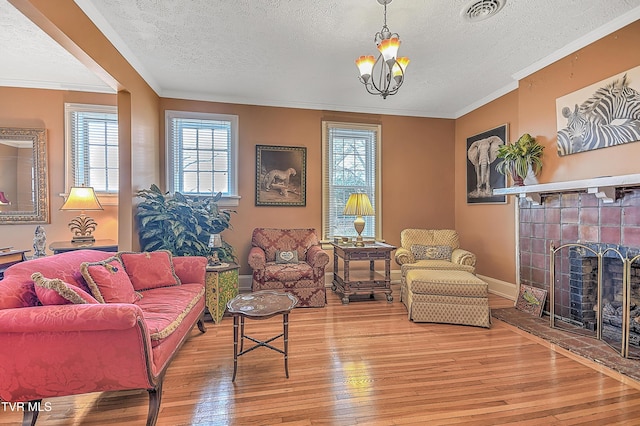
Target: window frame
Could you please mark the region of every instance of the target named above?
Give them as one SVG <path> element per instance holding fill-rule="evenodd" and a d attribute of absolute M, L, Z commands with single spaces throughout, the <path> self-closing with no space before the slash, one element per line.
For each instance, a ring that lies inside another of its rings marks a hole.
<path fill-rule="evenodd" d="M 229 156 L 229 194 L 223 194 L 217 204 L 221 206 L 238 206 L 240 197 L 238 191 L 238 142 L 239 116 L 235 115 L 172 110 L 165 110 L 165 163 L 167 172 L 166 175 L 166 188 L 171 193 L 175 193 L 174 182 L 175 171 L 173 167 L 174 157 L 173 159 L 172 119 L 210 120 L 215 121 L 226 121 L 231 123 L 231 136 Z M 200 195 L 209 195 L 201 193 Z"/>
<path fill-rule="evenodd" d="M 68 195 L 72 186 L 81 186 L 83 183 L 75 181 L 75 175 L 74 162 L 72 157 L 73 153 L 73 126 L 72 113 L 80 113 L 84 112 L 89 113 L 115 114 L 118 121 L 118 107 L 115 105 L 72 103 L 64 103 L 64 116 L 65 124 L 64 128 L 65 142 L 65 180 L 64 193 L 60 194 L 65 200 Z M 95 190 L 96 194 L 101 203 L 105 205 L 118 205 L 119 183 L 118 189 L 114 191 L 108 192 Z M 119 160 L 118 162 L 118 170 L 120 169 Z M 118 152 L 120 148 L 118 142 Z"/>
<path fill-rule="evenodd" d="M 322 120 L 322 125 L 322 236 L 323 243 L 329 242 L 335 236 L 329 235 L 330 219 L 330 172 L 329 168 L 332 163 L 330 160 L 330 152 L 331 144 L 329 140 L 330 134 L 330 129 L 361 130 L 374 132 L 376 149 L 375 158 L 375 183 L 374 198 L 372 202 L 375 214 L 375 224 L 374 237 L 376 241 L 383 241 L 382 234 L 382 193 L 381 189 L 382 175 L 382 159 L 381 155 L 382 143 L 382 126 L 379 124 L 369 124 L 327 121 Z M 353 228 L 353 234 L 348 236 L 355 236 L 357 232 Z"/>

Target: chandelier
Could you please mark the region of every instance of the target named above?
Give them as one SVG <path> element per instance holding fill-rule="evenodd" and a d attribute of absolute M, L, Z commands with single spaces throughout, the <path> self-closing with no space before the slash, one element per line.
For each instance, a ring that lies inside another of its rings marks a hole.
<path fill-rule="evenodd" d="M 398 90 L 404 82 L 404 73 L 409 62 L 409 58 L 405 57 L 397 57 L 397 53 L 401 42 L 398 33 L 392 33 L 387 26 L 386 18 L 387 12 L 387 5 L 393 0 L 376 0 L 384 6 L 384 23 L 382 29 L 375 34 L 374 41 L 380 53 L 376 59 L 374 56 L 361 56 L 355 61 L 360 73 L 359 80 L 370 94 L 379 95 L 385 100 L 387 96 L 396 94 Z"/>

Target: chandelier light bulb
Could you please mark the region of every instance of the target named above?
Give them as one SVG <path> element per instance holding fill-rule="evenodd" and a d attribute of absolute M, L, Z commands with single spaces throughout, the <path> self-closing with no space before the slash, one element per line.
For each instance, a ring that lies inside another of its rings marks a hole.
<path fill-rule="evenodd" d="M 367 56 L 361 56 L 356 60 L 356 64 L 360 72 L 360 76 L 365 80 L 367 80 L 371 77 L 372 71 L 375 61 L 374 56 L 371 55 Z"/>
<path fill-rule="evenodd" d="M 396 59 L 397 54 L 401 41 L 396 37 L 392 37 L 394 38 L 385 39 L 380 42 L 378 46 L 378 49 L 382 55 L 385 62 L 389 62 L 394 63 Z"/>
<path fill-rule="evenodd" d="M 399 82 L 397 81 L 402 79 L 408 65 L 410 61 L 408 57 L 398 57 L 395 64 L 394 64 L 392 68 L 392 72 L 393 76 L 397 83 Z"/>

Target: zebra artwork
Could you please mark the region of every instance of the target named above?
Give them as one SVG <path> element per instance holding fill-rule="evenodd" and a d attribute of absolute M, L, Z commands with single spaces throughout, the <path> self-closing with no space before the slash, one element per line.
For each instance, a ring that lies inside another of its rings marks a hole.
<path fill-rule="evenodd" d="M 588 99 L 580 105 L 575 104 L 574 110 L 568 107 L 562 107 L 562 116 L 567 119 L 567 126 L 557 131 L 557 152 L 561 156 L 612 146 L 640 140 L 640 93 L 629 86 L 629 81 L 626 74 L 621 79 L 617 79 L 605 86 L 600 88 Z"/>

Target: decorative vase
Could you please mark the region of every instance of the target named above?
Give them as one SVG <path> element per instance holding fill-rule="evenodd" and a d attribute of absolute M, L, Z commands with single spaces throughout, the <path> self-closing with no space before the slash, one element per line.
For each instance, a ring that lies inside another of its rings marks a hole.
<path fill-rule="evenodd" d="M 524 179 L 517 174 L 518 173 L 514 173 L 512 174 L 513 186 L 524 186 Z"/>

